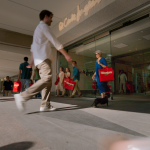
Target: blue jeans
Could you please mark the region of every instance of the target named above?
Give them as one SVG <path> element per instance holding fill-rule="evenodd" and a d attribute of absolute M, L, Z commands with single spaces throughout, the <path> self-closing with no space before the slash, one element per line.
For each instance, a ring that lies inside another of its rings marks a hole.
<path fill-rule="evenodd" d="M 41 92 L 40 92 L 35 96 L 40 97 L 41 97 Z M 36 83 L 38 80 L 35 80 Z"/>
<path fill-rule="evenodd" d="M 30 87 L 30 79 L 22 79 L 20 80 L 21 82 L 21 92 L 22 92 L 26 90 Z"/>

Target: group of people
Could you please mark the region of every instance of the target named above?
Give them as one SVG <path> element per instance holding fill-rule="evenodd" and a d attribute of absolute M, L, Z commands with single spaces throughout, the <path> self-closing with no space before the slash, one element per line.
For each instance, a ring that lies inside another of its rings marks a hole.
<path fill-rule="evenodd" d="M 64 49 L 62 44 L 58 41 L 51 31 L 49 27 L 52 23 L 53 13 L 47 10 L 42 10 L 39 15 L 40 21 L 39 25 L 36 28 L 34 32 L 33 38 L 33 42 L 31 46 L 31 60 L 30 64 L 25 63 L 24 67 L 29 69 L 30 73 L 32 68 L 33 64 L 38 68 L 39 72 L 40 78 L 36 83 L 31 86 L 25 91 L 14 95 L 17 108 L 21 111 L 25 110 L 24 109 L 25 102 L 32 98 L 33 96 L 38 94 L 41 90 L 42 92 L 42 99 L 41 104 L 40 111 L 48 111 L 46 110 L 52 111 L 56 109 L 51 105 L 50 100 L 52 81 L 52 72 L 51 63 L 52 65 L 51 57 L 52 52 L 50 41 L 58 51 L 64 55 L 64 56 L 68 62 L 72 62 L 73 68 L 73 76 L 72 78 L 74 82 L 75 80 L 75 86 L 71 96 L 73 98 L 77 90 L 80 97 L 81 93 L 78 86 L 78 83 L 80 79 L 80 75 L 79 71 L 77 67 L 77 62 L 72 60 L 72 59 L 69 55 Z M 92 77 L 93 79 L 96 75 L 97 80 L 97 84 L 99 89 L 99 93 L 101 94 L 102 98 L 105 98 L 105 94 L 109 89 L 107 85 L 107 82 L 100 82 L 99 79 L 98 69 L 107 67 L 106 59 L 102 58 L 102 54 L 100 50 L 95 52 L 97 58 L 96 67 L 96 71 Z M 59 95 L 58 90 L 62 90 L 62 82 L 64 77 L 70 75 L 68 70 L 67 70 L 66 74 L 64 73 L 62 68 L 60 68 L 60 72 L 59 76 L 61 76 L 61 79 L 57 87 L 57 95 Z M 64 96 L 65 90 L 63 90 L 63 92 L 62 96 Z"/>
<path fill-rule="evenodd" d="M 55 96 L 59 96 L 59 91 L 63 92 L 62 93 L 61 97 L 65 97 L 64 96 L 66 92 L 66 90 L 64 86 L 63 85 L 64 78 L 70 78 L 75 82 L 74 90 L 73 91 L 69 90 L 69 94 L 71 98 L 74 98 L 76 91 L 78 92 L 78 96 L 81 97 L 82 95 L 78 85 L 78 83 L 80 79 L 80 73 L 78 69 L 77 68 L 77 63 L 76 61 L 72 61 L 73 70 L 73 74 L 71 78 L 71 74 L 71 73 L 69 68 L 66 68 L 66 74 L 64 71 L 63 67 L 61 67 L 59 68 L 60 72 L 60 73 L 56 75 L 59 77 L 59 81 L 57 85 L 56 84 L 57 95 Z"/>

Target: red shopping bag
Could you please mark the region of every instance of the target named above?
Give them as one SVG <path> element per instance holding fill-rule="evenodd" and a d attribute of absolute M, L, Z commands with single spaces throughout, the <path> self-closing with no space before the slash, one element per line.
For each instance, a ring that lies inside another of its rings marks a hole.
<path fill-rule="evenodd" d="M 63 84 L 64 88 L 69 90 L 73 90 L 75 85 L 75 83 L 72 79 L 68 78 L 65 78 Z"/>
<path fill-rule="evenodd" d="M 59 81 L 59 77 L 58 77 L 55 83 L 55 85 L 57 85 Z"/>
<path fill-rule="evenodd" d="M 92 86 L 93 89 L 96 89 L 96 83 L 97 82 L 93 81 Z"/>
<path fill-rule="evenodd" d="M 99 74 L 100 82 L 107 81 L 113 81 L 114 79 L 114 77 L 113 68 L 111 67 L 108 68 L 107 66 L 106 68 L 100 69 L 99 70 Z"/>
<path fill-rule="evenodd" d="M 107 93 L 112 93 L 112 87 L 113 86 L 109 85 L 108 86 L 110 90 L 111 91 Z"/>
<path fill-rule="evenodd" d="M 19 81 L 15 82 L 14 81 L 13 92 L 20 92 L 21 90 L 21 82 Z"/>

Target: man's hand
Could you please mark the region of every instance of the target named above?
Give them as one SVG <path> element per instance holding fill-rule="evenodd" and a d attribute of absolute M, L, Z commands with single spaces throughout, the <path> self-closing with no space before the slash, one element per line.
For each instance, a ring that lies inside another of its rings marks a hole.
<path fill-rule="evenodd" d="M 26 65 L 26 68 L 32 68 L 33 64 L 30 63 L 27 67 Z"/>
<path fill-rule="evenodd" d="M 75 77 L 70 78 L 73 80 L 74 78 Z"/>
<path fill-rule="evenodd" d="M 72 59 L 68 54 L 66 55 L 65 56 L 66 60 L 69 62 L 73 61 L 72 60 Z"/>

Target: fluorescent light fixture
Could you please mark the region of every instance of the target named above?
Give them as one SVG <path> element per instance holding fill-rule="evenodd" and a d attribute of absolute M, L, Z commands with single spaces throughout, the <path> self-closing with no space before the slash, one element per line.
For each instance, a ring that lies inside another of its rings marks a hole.
<path fill-rule="evenodd" d="M 143 39 L 150 40 L 150 34 L 142 37 L 145 38 Z"/>
<path fill-rule="evenodd" d="M 123 48 L 128 46 L 128 45 L 121 43 L 120 44 L 114 45 L 114 47 L 119 48 Z"/>

